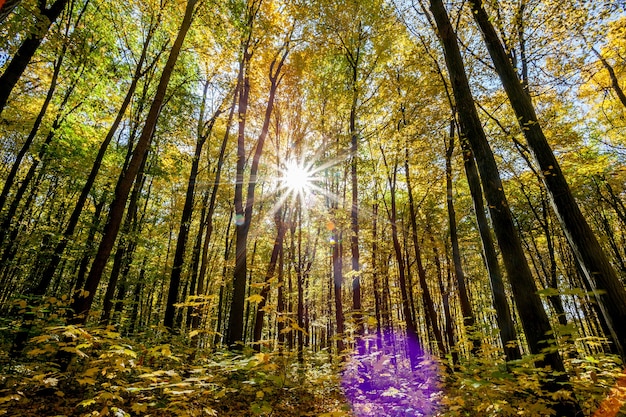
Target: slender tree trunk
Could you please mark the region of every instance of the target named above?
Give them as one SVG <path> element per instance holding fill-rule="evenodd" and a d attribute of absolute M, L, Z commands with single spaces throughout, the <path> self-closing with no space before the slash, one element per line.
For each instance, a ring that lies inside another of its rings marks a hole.
<path fill-rule="evenodd" d="M 29 134 L 17 155 L 3 186 L 0 196 L 0 213 L 2 213 L 4 207 L 11 187 L 13 186 L 17 173 L 26 154 L 35 139 L 53 96 L 56 89 L 59 75 L 67 47 L 67 42 L 63 42 L 61 49 L 58 54 L 53 67 L 53 73 L 51 79 L 50 86 L 40 110 L 34 122 Z"/>
<path fill-rule="evenodd" d="M 114 199 L 110 206 L 107 225 L 85 284 L 85 291 L 77 297 L 72 304 L 73 316 L 71 322 L 81 324 L 85 322 L 103 273 L 119 231 L 126 203 L 130 190 L 139 170 L 141 163 L 147 151 L 156 127 L 165 96 L 167 88 L 185 37 L 191 25 L 194 9 L 198 0 L 188 0 L 184 17 L 164 68 L 141 134 L 138 141 L 127 169 L 120 177 L 116 187 Z"/>
<path fill-rule="evenodd" d="M 84 251 L 79 266 L 75 281 L 73 286 L 73 290 L 69 293 L 73 293 L 83 288 L 87 271 L 91 257 L 94 255 L 94 244 L 95 236 L 100 226 L 101 216 L 106 200 L 103 195 L 102 200 L 95 204 L 93 219 L 90 226 Z"/>
<path fill-rule="evenodd" d="M 554 340 L 548 340 L 551 330 L 551 326 L 541 300 L 537 292 L 537 288 L 524 254 L 519 235 L 514 225 L 492 151 L 487 140 L 474 103 L 457 40 L 442 0 L 430 0 L 430 8 L 435 20 L 444 51 L 445 59 L 450 77 L 461 126 L 461 132 L 467 139 L 475 156 L 498 242 L 501 249 L 519 312 L 531 352 L 538 355 L 543 355 L 543 359 L 536 361 L 539 366 L 550 366 L 552 370 L 564 374 L 555 376 L 553 381 L 544 383 L 544 387 L 551 392 L 567 388 L 568 378 L 559 352 L 555 349 L 546 352 L 545 347 L 554 347 Z M 554 406 L 558 414 L 575 416 L 580 409 L 577 403 L 563 400 Z"/>
<path fill-rule="evenodd" d="M 334 285 L 335 316 L 336 326 L 336 340 L 337 352 L 339 355 L 345 350 L 344 337 L 344 321 L 342 297 L 343 271 L 342 273 L 343 266 L 342 255 L 340 240 L 340 235 L 336 228 L 332 232 L 332 264 L 333 270 L 332 277 Z"/>
<path fill-rule="evenodd" d="M 57 0 L 48 8 L 45 7 L 45 0 L 39 0 L 39 8 L 43 19 L 39 22 L 40 26 L 38 30 L 34 30 L 23 42 L 0 78 L 0 115 L 4 109 L 10 94 L 20 78 L 52 25 L 60 15 L 70 0 Z"/>
<path fill-rule="evenodd" d="M 44 294 L 49 284 L 48 280 L 53 277 L 67 245 L 73 235 L 83 209 L 101 166 L 105 155 L 109 145 L 123 119 L 130 104 L 138 83 L 142 75 L 143 68 L 148 52 L 148 48 L 154 32 L 154 28 L 151 28 L 144 42 L 137 66 L 132 77 L 130 86 L 114 121 L 101 144 L 89 174 L 85 183 L 77 200 L 64 232 L 54 251 L 53 255 L 38 281 L 37 294 Z"/>
<path fill-rule="evenodd" d="M 405 174 L 407 187 L 407 191 L 409 199 L 409 208 L 410 222 L 412 230 L 412 237 L 415 254 L 415 258 L 417 266 L 419 283 L 422 289 L 422 297 L 425 311 L 426 319 L 434 335 L 438 350 L 442 358 L 445 357 L 446 351 L 442 333 L 437 320 L 437 315 L 434 307 L 434 303 L 426 278 L 426 272 L 423 265 L 421 249 L 418 238 L 417 215 L 412 190 L 412 184 L 410 176 L 410 168 L 408 158 L 408 148 L 405 148 Z"/>
<path fill-rule="evenodd" d="M 113 299 L 118 282 L 119 277 L 126 264 L 130 264 L 132 255 L 137 237 L 132 235 L 136 232 L 138 228 L 136 222 L 140 196 L 144 183 L 144 174 L 147 161 L 147 154 L 145 154 L 129 200 L 128 208 L 122 229 L 122 235 L 115 254 L 113 265 L 109 278 L 103 301 L 103 310 L 101 315 L 100 322 L 105 325 L 109 323 L 114 303 Z M 122 302 L 119 298 L 117 302 Z"/>
<path fill-rule="evenodd" d="M 619 80 L 616 74 L 614 69 L 611 65 L 601 54 L 598 50 L 591 46 L 592 51 L 598 58 L 608 73 L 611 81 L 611 86 L 622 104 L 626 109 L 626 95 L 621 87 Z"/>
<path fill-rule="evenodd" d="M 56 116 L 48 133 L 38 152 L 37 156 L 33 161 L 19 187 L 6 213 L 2 218 L 2 222 L 0 225 L 0 245 L 4 242 L 10 229 L 19 206 L 26 191 L 34 178 L 40 163 L 45 162 L 48 148 L 56 136 L 54 132 L 64 123 L 65 119 L 71 112 L 79 107 L 82 101 L 66 112 L 65 109 L 76 87 L 76 81 L 69 86 L 62 99 L 57 112 Z M 23 211 L 28 210 L 29 204 L 24 204 Z M 32 135 L 37 132 L 30 131 Z"/>
<path fill-rule="evenodd" d="M 354 62 L 350 62 L 352 69 L 352 99 L 349 119 L 349 123 L 351 142 L 351 163 L 350 167 L 351 177 L 351 254 L 352 258 L 351 262 L 352 270 L 354 274 L 352 281 L 353 303 L 353 315 L 355 322 L 357 339 L 362 337 L 364 330 L 362 319 L 360 268 L 359 237 L 359 225 L 358 218 L 359 214 L 358 197 L 358 177 L 357 173 L 358 161 L 358 147 L 359 135 L 357 129 L 358 81 L 358 70 L 360 54 L 360 48 L 357 48 L 356 56 L 354 58 Z M 363 345 L 359 340 L 356 341 L 362 354 L 364 354 Z"/>
<path fill-rule="evenodd" d="M 262 298 L 257 307 L 253 336 L 254 348 L 256 351 L 260 351 L 261 347 L 260 341 L 262 336 L 263 324 L 265 312 L 265 308 L 271 287 L 270 286 L 270 281 L 275 275 L 278 258 L 283 246 L 283 242 L 286 230 L 280 209 L 275 214 L 274 218 L 277 228 L 277 233 L 274 244 L 264 282 L 264 285 L 260 293 Z"/>
<path fill-rule="evenodd" d="M 251 56 L 247 42 L 243 48 L 244 54 L 241 64 L 239 77 L 242 88 L 239 100 L 239 121 L 237 167 L 237 182 L 235 188 L 236 234 L 236 258 L 233 283 L 233 300 L 229 317 L 228 336 L 228 346 L 234 346 L 244 340 L 244 314 L 247 262 L 247 240 L 253 213 L 255 190 L 257 183 L 258 168 L 273 111 L 275 96 L 282 76 L 281 71 L 289 51 L 289 45 L 287 41 L 283 46 L 282 53 L 277 55 L 271 63 L 269 72 L 270 88 L 263 124 L 257 143 L 250 170 L 250 177 L 248 181 L 247 193 L 244 207 L 243 194 L 243 181 L 246 156 L 245 143 L 245 126 L 249 92 L 250 88 L 247 70 Z"/>
<path fill-rule="evenodd" d="M 398 235 L 396 197 L 396 185 L 398 165 L 396 161 L 391 168 L 387 163 L 385 156 L 383 152 L 383 160 L 387 169 L 388 182 L 390 190 L 391 207 L 388 213 L 391 226 L 392 239 L 395 256 L 398 269 L 398 281 L 400 286 L 402 310 L 406 327 L 407 339 L 411 342 L 417 341 L 417 334 L 416 327 L 411 310 L 410 305 L 409 292 L 413 289 L 407 288 L 405 266 L 406 264 L 404 258 Z M 409 351 L 408 356 L 413 370 L 417 365 L 417 353 Z"/>
<path fill-rule="evenodd" d="M 134 289 L 133 295 L 133 299 L 132 310 L 129 320 L 130 324 L 126 333 L 131 335 L 135 333 L 135 328 L 137 327 L 140 320 L 139 314 L 141 303 L 141 299 L 142 291 L 145 285 L 145 268 L 147 260 L 147 256 L 145 256 L 142 263 L 137 282 Z"/>
<path fill-rule="evenodd" d="M 372 244 L 371 255 L 372 281 L 375 306 L 376 328 L 376 334 L 377 336 L 376 341 L 378 349 L 382 351 L 382 336 L 383 338 L 382 329 L 383 324 L 382 321 L 382 303 L 380 289 L 380 282 L 378 270 L 378 240 L 377 242 L 378 234 L 378 203 L 374 203 L 372 209 Z M 373 201 L 377 201 L 376 195 Z"/>
<path fill-rule="evenodd" d="M 472 354 L 477 354 L 481 345 L 480 337 L 474 328 L 475 322 L 475 317 L 471 305 L 466 286 L 466 280 L 461 261 L 461 256 L 459 246 L 456 216 L 453 199 L 452 178 L 452 158 L 454 151 L 454 133 L 455 121 L 451 119 L 450 128 L 450 132 L 448 144 L 446 151 L 446 183 L 447 205 L 450 233 L 450 238 L 452 249 L 452 255 L 454 267 L 454 274 L 457 282 L 461 311 L 463 315 L 463 320 L 464 326 L 469 333 L 469 337 L 473 344 L 472 349 Z"/>
<path fill-rule="evenodd" d="M 523 86 L 506 54 L 489 18 L 480 0 L 474 0 L 471 4 L 473 16 L 481 31 L 495 67 L 519 122 L 522 131 L 543 175 L 543 180 L 550 195 L 552 204 L 566 236 L 584 272 L 585 276 L 595 293 L 611 332 L 611 336 L 621 354 L 623 360 L 626 359 L 626 327 L 622 324 L 626 322 L 626 290 L 583 215 L 566 181 L 559 164 L 544 134 L 529 96 L 525 94 Z"/>
<path fill-rule="evenodd" d="M 482 188 L 474 158 L 468 143 L 465 139 L 461 142 L 463 153 L 465 171 L 472 199 L 483 250 L 485 262 L 489 276 L 494 307 L 496 311 L 499 333 L 505 355 L 507 361 L 521 359 L 521 353 L 515 327 L 506 294 L 502 273 L 496 252 L 484 205 Z"/>
<path fill-rule="evenodd" d="M 459 363 L 459 354 L 456 344 L 454 320 L 452 317 L 450 306 L 450 288 L 452 281 L 452 272 L 450 267 L 450 263 L 448 258 L 446 273 L 446 278 L 444 283 L 444 276 L 438 256 L 438 252 L 435 252 L 436 262 L 436 266 L 438 263 L 438 280 L 439 288 L 442 298 L 442 304 L 444 313 L 446 338 L 450 348 L 453 366 L 457 366 Z M 472 352 L 476 354 L 476 345 L 474 342 Z M 432 233 L 429 232 L 431 238 L 433 238 Z"/>
<path fill-rule="evenodd" d="M 279 251 L 278 264 L 278 280 L 277 284 L 278 288 L 277 295 L 277 329 L 279 350 L 282 352 L 282 349 L 285 341 L 284 338 L 284 333 L 283 331 L 285 327 L 284 322 L 285 322 L 284 311 L 285 313 L 284 293 L 283 289 L 284 279 L 284 246 L 281 246 Z M 286 232 L 286 226 L 284 226 Z"/>
<path fill-rule="evenodd" d="M 183 210 L 180 222 L 177 243 L 172 268 L 164 318 L 164 325 L 171 332 L 175 331 L 174 326 L 175 308 L 174 304 L 178 302 L 178 295 L 182 271 L 193 210 L 195 189 L 202 149 L 221 110 L 218 109 L 211 118 L 205 131 L 199 131 L 194 155 L 188 181 Z M 210 83 L 206 82 L 204 89 L 203 102 L 202 107 L 204 111 L 206 94 Z"/>

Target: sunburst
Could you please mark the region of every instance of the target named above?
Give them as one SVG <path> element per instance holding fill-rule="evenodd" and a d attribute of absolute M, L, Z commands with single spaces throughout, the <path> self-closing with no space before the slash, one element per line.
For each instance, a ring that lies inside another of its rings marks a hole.
<path fill-rule="evenodd" d="M 288 192 L 293 194 L 301 198 L 304 198 L 311 194 L 313 190 L 314 181 L 316 181 L 312 167 L 296 160 L 292 160 L 287 162 L 282 170 L 280 181 L 281 186 Z"/>

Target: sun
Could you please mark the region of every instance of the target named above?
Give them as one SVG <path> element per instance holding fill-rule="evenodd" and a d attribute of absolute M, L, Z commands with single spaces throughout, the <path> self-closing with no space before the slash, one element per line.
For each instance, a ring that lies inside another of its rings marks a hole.
<path fill-rule="evenodd" d="M 301 162 L 294 160 L 286 162 L 282 170 L 280 180 L 281 187 L 285 189 L 288 193 L 298 197 L 304 198 L 310 195 L 314 188 L 315 177 L 312 168 Z"/>

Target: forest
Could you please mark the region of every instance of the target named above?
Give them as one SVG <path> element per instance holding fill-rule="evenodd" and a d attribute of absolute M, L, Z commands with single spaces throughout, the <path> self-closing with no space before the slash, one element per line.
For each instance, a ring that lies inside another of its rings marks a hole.
<path fill-rule="evenodd" d="M 411 416 L 626 416 L 626 1 L 617 0 L 0 0 L 0 416 L 320 416 L 324 417 Z"/>

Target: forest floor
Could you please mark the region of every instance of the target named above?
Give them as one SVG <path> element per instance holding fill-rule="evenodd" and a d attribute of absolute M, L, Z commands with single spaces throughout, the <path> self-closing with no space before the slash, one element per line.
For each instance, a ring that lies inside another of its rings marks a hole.
<path fill-rule="evenodd" d="M 374 348 L 348 355 L 341 360 L 328 354 L 326 350 L 304 353 L 301 357 L 287 350 L 261 353 L 246 349 L 240 351 L 191 349 L 189 338 L 162 339 L 152 336 L 142 340 L 125 338 L 110 328 L 79 328 L 71 326 L 52 326 L 31 339 L 22 356 L 13 360 L 8 357 L 10 335 L 5 334 L 4 343 L 0 345 L 0 415 L 32 417 L 39 416 L 111 416 L 115 417 L 140 416 L 164 417 L 169 416 L 279 417 L 300 416 L 340 417 L 497 416 L 553 416 L 552 405 L 563 398 L 576 398 L 586 416 L 601 417 L 626 416 L 626 375 L 615 357 L 601 355 L 570 359 L 572 389 L 546 393 L 542 388 L 550 373 L 532 368 L 530 359 L 506 368 L 486 352 L 484 358 L 468 359 L 453 370 L 444 362 L 424 354 L 412 369 L 400 344 L 389 349 Z M 65 372 L 59 371 L 58 351 L 71 352 L 72 360 Z"/>

